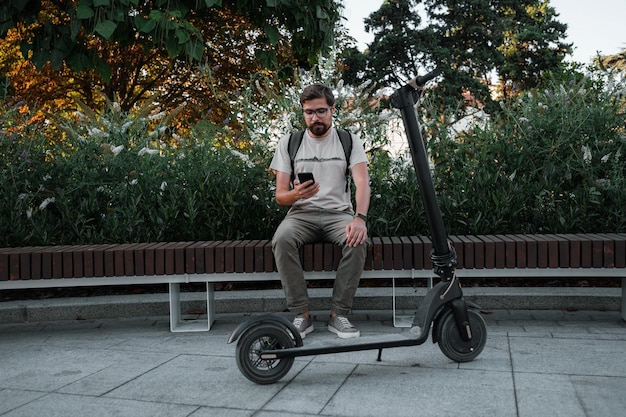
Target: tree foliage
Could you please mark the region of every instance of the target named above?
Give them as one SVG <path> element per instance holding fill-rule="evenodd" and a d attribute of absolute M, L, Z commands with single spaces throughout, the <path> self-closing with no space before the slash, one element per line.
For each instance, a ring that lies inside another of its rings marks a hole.
<path fill-rule="evenodd" d="M 331 45 L 334 25 L 339 18 L 338 3 L 331 0 L 310 0 L 305 3 L 287 0 L 16 0 L 0 6 L 1 17 L 0 35 L 5 35 L 10 28 L 24 24 L 39 23 L 30 42 L 23 44 L 21 49 L 32 53 L 32 60 L 39 69 L 49 61 L 56 69 L 64 62 L 77 71 L 97 65 L 102 75 L 106 75 L 106 63 L 98 59 L 89 46 L 90 41 L 95 37 L 106 41 L 118 42 L 122 47 L 138 44 L 150 49 L 155 47 L 164 51 L 172 58 L 183 57 L 195 61 L 201 61 L 207 43 L 212 39 L 205 37 L 197 23 L 201 21 L 207 23 L 212 22 L 218 10 L 227 9 L 246 18 L 257 31 L 254 35 L 259 43 L 277 44 L 282 37 L 289 37 L 300 64 L 313 64 L 318 52 Z M 272 61 L 271 53 L 259 56 L 268 62 Z"/>
<path fill-rule="evenodd" d="M 373 32 L 374 40 L 365 52 L 368 76 L 385 85 L 396 87 L 407 82 L 411 77 L 437 65 L 444 71 L 444 78 L 437 88 L 439 99 L 449 107 L 456 107 L 462 99 L 462 94 L 468 91 L 481 102 L 489 105 L 493 104 L 488 84 L 491 78 L 496 74 L 502 94 L 508 94 L 515 90 L 528 89 L 538 85 L 545 73 L 559 68 L 566 53 L 570 52 L 571 46 L 561 41 L 565 36 L 566 26 L 556 20 L 557 15 L 547 0 L 386 0 L 378 11 L 371 14 L 365 21 L 366 30 Z"/>
<path fill-rule="evenodd" d="M 75 97 L 96 109 L 102 96 L 93 92 L 100 89 L 110 100 L 115 100 L 125 112 L 141 102 L 156 97 L 163 108 L 172 109 L 186 103 L 186 110 L 179 116 L 189 124 L 205 118 L 219 125 L 228 120 L 230 113 L 228 96 L 234 93 L 255 74 L 273 72 L 283 77 L 290 76 L 296 67 L 307 66 L 331 43 L 332 27 L 337 18 L 337 4 L 329 0 L 315 0 L 302 4 L 295 1 L 237 1 L 89 0 L 19 0 L 0 6 L 4 39 L 0 39 L 0 75 L 9 81 L 6 91 L 15 101 L 35 102 L 49 112 L 70 111 L 76 107 L 72 102 Z"/>

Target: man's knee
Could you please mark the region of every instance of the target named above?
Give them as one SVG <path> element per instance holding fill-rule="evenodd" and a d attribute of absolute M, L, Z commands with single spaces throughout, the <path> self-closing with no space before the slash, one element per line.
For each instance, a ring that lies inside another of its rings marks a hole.
<path fill-rule="evenodd" d="M 298 246 L 297 239 L 291 227 L 285 227 L 284 225 L 280 225 L 277 229 L 272 239 L 272 247 L 274 251 L 279 250 L 287 250 Z"/>
<path fill-rule="evenodd" d="M 355 262 L 359 262 L 364 263 L 367 255 L 367 244 L 361 244 L 354 247 L 345 246 L 343 252 L 342 257 L 347 258 Z"/>

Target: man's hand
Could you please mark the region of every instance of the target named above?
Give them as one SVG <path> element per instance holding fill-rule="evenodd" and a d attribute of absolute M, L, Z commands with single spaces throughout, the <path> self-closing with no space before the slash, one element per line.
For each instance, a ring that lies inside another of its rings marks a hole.
<path fill-rule="evenodd" d="M 319 182 L 313 183 L 313 180 L 308 180 L 301 184 L 297 179 L 294 182 L 294 189 L 296 193 L 297 199 L 307 199 L 315 195 L 319 192 L 320 188 Z"/>
<path fill-rule="evenodd" d="M 346 234 L 347 238 L 346 243 L 351 247 L 355 247 L 366 242 L 367 238 L 367 229 L 366 222 L 362 219 L 358 218 L 354 218 L 352 222 L 347 225 L 346 230 Z"/>

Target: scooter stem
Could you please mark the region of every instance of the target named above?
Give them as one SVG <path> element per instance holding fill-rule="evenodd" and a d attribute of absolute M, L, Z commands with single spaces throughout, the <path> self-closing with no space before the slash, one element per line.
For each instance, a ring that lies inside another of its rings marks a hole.
<path fill-rule="evenodd" d="M 430 80 L 440 74 L 440 70 L 437 69 L 421 77 L 416 77 L 406 85 L 398 89 L 391 97 L 391 102 L 393 106 L 401 111 L 414 167 L 420 187 L 421 195 L 430 229 L 433 246 L 430 256 L 434 266 L 434 272 L 444 280 L 428 292 L 417 311 L 413 324 L 415 327 L 428 328 L 438 308 L 442 303 L 451 302 L 457 326 L 462 337 L 466 341 L 471 339 L 471 332 L 468 315 L 465 303 L 462 299 L 462 290 L 455 273 L 457 261 L 455 250 L 448 240 L 431 173 L 429 160 L 417 118 L 415 106 L 418 100 L 423 86 Z"/>
<path fill-rule="evenodd" d="M 436 70 L 426 75 L 415 79 L 408 84 L 395 91 L 391 98 L 392 107 L 399 109 L 402 115 L 414 167 L 420 188 L 423 203 L 432 238 L 433 248 L 431 255 L 434 266 L 434 272 L 445 280 L 451 280 L 454 275 L 454 269 L 456 265 L 456 254 L 453 247 L 449 243 L 442 216 L 437 199 L 430 170 L 430 165 L 417 117 L 415 107 L 423 84 L 438 75 L 440 71 Z M 415 86 L 420 87 L 416 90 Z"/>

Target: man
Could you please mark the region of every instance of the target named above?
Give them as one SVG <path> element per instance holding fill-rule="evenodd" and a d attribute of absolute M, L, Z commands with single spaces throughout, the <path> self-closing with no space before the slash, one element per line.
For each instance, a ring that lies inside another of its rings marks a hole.
<path fill-rule="evenodd" d="M 367 158 L 360 139 L 352 135 L 352 149 L 348 160 L 336 129 L 332 127 L 332 118 L 335 112 L 335 99 L 331 89 L 326 86 L 315 84 L 305 88 L 299 98 L 307 128 L 293 162 L 288 151 L 289 134 L 282 137 L 270 166 L 276 174 L 276 200 L 278 204 L 292 207 L 277 229 L 272 242 L 274 255 L 289 309 L 297 314 L 293 323 L 303 338 L 315 329 L 310 314 L 307 287 L 299 257 L 299 248 L 306 243 L 320 241 L 329 241 L 342 246 L 342 258 L 337 269 L 332 298 L 328 330 L 335 333 L 341 338 L 359 337 L 360 333 L 350 322 L 346 316 L 350 313 L 354 297 L 362 272 L 366 255 L 367 233 L 366 221 L 370 200 L 370 190 Z M 350 169 L 356 189 L 355 199 L 356 207 L 352 206 L 350 189 L 346 186 L 346 168 Z M 298 181 L 297 173 L 312 172 L 315 180 Z"/>

